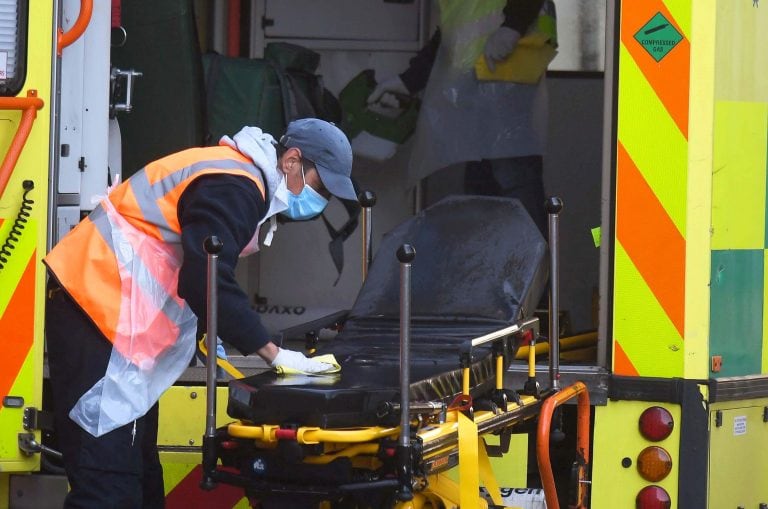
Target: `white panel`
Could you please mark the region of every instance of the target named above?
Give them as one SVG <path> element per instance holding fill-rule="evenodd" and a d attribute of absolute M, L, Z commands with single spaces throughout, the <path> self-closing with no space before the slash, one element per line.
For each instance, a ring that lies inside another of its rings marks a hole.
<path fill-rule="evenodd" d="M 121 133 L 118 121 L 115 117 L 114 119 L 109 120 L 108 160 L 109 169 L 113 179 L 113 186 L 116 182 L 114 179 L 121 178 L 122 172 L 122 154 Z"/>
<path fill-rule="evenodd" d="M 81 176 L 80 205 L 83 210 L 89 210 L 93 208 L 92 202 L 95 196 L 105 194 L 107 186 L 109 127 L 110 42 L 111 20 L 111 2 L 98 1 L 93 3 L 93 15 L 88 28 L 85 33 L 85 51 L 83 111 L 83 141 L 82 152 L 87 165 Z"/>
<path fill-rule="evenodd" d="M 78 162 L 82 154 L 82 124 L 84 45 L 82 37 L 62 51 L 61 61 L 60 100 L 60 145 L 68 147 L 68 156 L 59 158 L 59 172 L 58 193 L 80 193 L 80 171 L 78 167 Z M 80 6 L 80 0 L 64 0 L 61 13 L 63 30 L 69 30 L 76 20 Z"/>
<path fill-rule="evenodd" d="M 86 210 L 92 209 L 91 201 L 94 195 L 105 194 L 107 178 L 109 83 L 109 64 L 111 11 L 109 2 L 94 2 L 91 20 L 84 34 L 73 44 L 62 51 L 61 72 L 60 144 L 69 146 L 68 156 L 60 158 L 58 192 L 80 194 L 80 207 Z M 80 0 L 64 0 L 62 11 L 62 26 L 65 31 L 71 28 L 79 15 Z M 83 169 L 79 167 L 82 158 L 85 165 Z"/>
<path fill-rule="evenodd" d="M 79 207 L 71 206 L 61 206 L 56 208 L 56 237 L 53 241 L 57 241 L 62 238 L 74 228 L 80 222 L 80 212 Z"/>
<path fill-rule="evenodd" d="M 605 0 L 554 0 L 556 6 L 558 39 L 559 44 L 558 55 L 549 66 L 549 70 L 562 71 L 603 71 L 605 54 L 605 25 L 606 7 Z"/>
<path fill-rule="evenodd" d="M 382 0 L 325 0 L 321 2 L 314 0 L 266 0 L 266 19 L 274 21 L 274 25 L 265 28 L 265 33 L 268 38 L 287 38 L 386 41 L 418 41 L 419 33 L 419 1 L 405 4 L 389 3 Z"/>

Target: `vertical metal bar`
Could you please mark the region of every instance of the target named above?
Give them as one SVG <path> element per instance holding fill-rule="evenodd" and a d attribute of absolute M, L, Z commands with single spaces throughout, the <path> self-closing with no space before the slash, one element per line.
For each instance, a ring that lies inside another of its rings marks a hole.
<path fill-rule="evenodd" d="M 557 197 L 550 197 L 547 201 L 546 206 L 549 222 L 549 241 L 551 268 L 550 273 L 550 298 L 549 321 L 549 333 L 550 355 L 549 364 L 550 386 L 554 389 L 560 389 L 559 356 L 559 250 L 558 240 L 559 214 L 563 206 L 562 200 Z"/>
<path fill-rule="evenodd" d="M 363 228 L 362 232 L 363 240 L 363 257 L 362 272 L 363 280 L 365 280 L 372 260 L 373 249 L 372 248 L 372 208 L 376 202 L 376 196 L 374 192 L 370 191 L 364 191 L 357 197 L 363 209 Z"/>
<path fill-rule="evenodd" d="M 618 58 L 620 43 L 620 1 L 606 3 L 605 38 L 605 55 L 602 156 L 601 201 L 601 229 L 599 275 L 599 295 L 597 361 L 598 365 L 610 369 L 608 349 L 611 315 L 609 311 L 612 307 L 611 288 L 612 284 L 613 228 L 613 211 L 616 204 L 615 197 L 615 168 L 618 110 L 617 96 L 618 92 Z"/>
<path fill-rule="evenodd" d="M 200 485 L 205 489 L 211 489 L 215 486 L 212 474 L 216 468 L 216 452 L 214 443 L 216 427 L 216 357 L 218 296 L 217 287 L 217 272 L 218 254 L 224 245 L 215 235 L 205 239 L 204 248 L 208 255 L 207 276 L 207 307 L 206 346 L 207 350 L 206 361 L 206 419 L 205 432 L 203 438 L 203 477 Z"/>
<path fill-rule="evenodd" d="M 424 179 L 420 179 L 414 187 L 413 206 L 414 212 L 413 210 L 414 215 L 419 213 L 423 208 L 423 197 L 425 185 L 424 183 Z"/>
<path fill-rule="evenodd" d="M 400 500 L 411 500 L 413 496 L 411 486 L 411 464 L 412 460 L 410 438 L 410 406 L 409 402 L 410 380 L 410 324 L 411 302 L 411 263 L 415 256 L 415 250 L 410 244 L 404 244 L 397 250 L 397 257 L 401 264 L 400 293 L 400 383 L 401 399 L 400 434 L 398 444 L 399 472 L 399 492 L 398 496 Z"/>
<path fill-rule="evenodd" d="M 208 253 L 207 278 L 207 328 L 206 346 L 208 353 L 206 360 L 206 385 L 207 389 L 206 422 L 205 436 L 212 437 L 215 433 L 216 385 L 216 352 L 218 295 L 217 288 L 217 273 L 218 253 L 221 249 L 216 249 L 215 244 L 220 241 L 215 237 L 210 237 L 206 243 L 205 248 Z"/>
<path fill-rule="evenodd" d="M 400 336 L 400 363 L 401 371 L 400 375 L 401 403 L 401 423 L 400 445 L 407 446 L 411 443 L 407 432 L 409 427 L 410 355 L 410 336 L 411 262 L 415 253 L 410 245 L 403 245 L 398 251 L 397 255 L 401 263 Z"/>

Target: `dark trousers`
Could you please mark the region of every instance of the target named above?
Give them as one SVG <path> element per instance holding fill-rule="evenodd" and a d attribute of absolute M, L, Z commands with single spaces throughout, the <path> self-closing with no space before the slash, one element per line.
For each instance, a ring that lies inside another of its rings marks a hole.
<path fill-rule="evenodd" d="M 470 194 L 511 197 L 519 199 L 546 240 L 548 229 L 544 203 L 545 199 L 543 184 L 543 157 L 538 155 L 511 158 L 491 159 L 467 162 L 465 172 L 465 193 Z"/>
<path fill-rule="evenodd" d="M 145 416 L 99 437 L 94 437 L 69 418 L 69 412 L 82 395 L 103 377 L 110 357 L 112 346 L 75 303 L 52 279 L 48 286 L 46 308 L 46 339 L 56 438 L 61 451 L 70 487 L 65 503 L 65 508 L 121 509 L 164 508 L 164 490 L 162 472 L 157 449 L 158 404 L 154 406 Z"/>

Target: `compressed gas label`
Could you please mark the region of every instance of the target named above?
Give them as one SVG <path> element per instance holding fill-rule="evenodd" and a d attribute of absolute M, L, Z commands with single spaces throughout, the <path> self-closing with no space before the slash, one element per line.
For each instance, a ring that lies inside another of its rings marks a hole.
<path fill-rule="evenodd" d="M 651 56 L 657 62 L 661 61 L 683 38 L 672 23 L 659 12 L 654 17 L 647 22 L 634 36 L 637 41 Z"/>
<path fill-rule="evenodd" d="M 747 432 L 747 416 L 734 416 L 733 432 L 734 436 L 745 435 Z"/>

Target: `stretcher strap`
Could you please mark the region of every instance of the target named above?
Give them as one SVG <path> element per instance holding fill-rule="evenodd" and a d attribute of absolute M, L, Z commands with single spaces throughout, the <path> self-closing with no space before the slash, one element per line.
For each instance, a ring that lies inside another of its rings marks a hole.
<path fill-rule="evenodd" d="M 463 509 L 477 509 L 479 506 L 479 480 L 478 457 L 478 429 L 476 423 L 474 422 L 462 412 L 457 412 L 458 418 L 459 460 L 460 492 L 460 507 Z"/>
<path fill-rule="evenodd" d="M 479 475 L 482 482 L 490 496 L 495 506 L 503 506 L 500 489 L 496 480 L 487 452 L 484 438 L 480 437 L 478 440 L 478 455 Z"/>
<path fill-rule="evenodd" d="M 244 378 L 243 373 L 233 366 L 229 361 L 216 356 L 216 364 L 220 367 L 231 376 L 236 379 L 240 379 Z M 207 335 L 204 334 L 200 341 L 198 343 L 198 347 L 202 354 L 207 357 L 208 353 L 207 349 L 206 342 Z"/>

